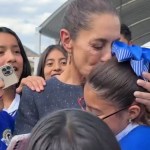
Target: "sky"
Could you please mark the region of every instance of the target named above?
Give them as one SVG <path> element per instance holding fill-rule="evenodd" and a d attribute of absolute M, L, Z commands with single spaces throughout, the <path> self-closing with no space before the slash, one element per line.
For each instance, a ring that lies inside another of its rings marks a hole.
<path fill-rule="evenodd" d="M 32 50 L 38 52 L 36 50 L 37 45 L 36 47 L 37 38 L 36 27 L 40 26 L 44 20 L 48 18 L 51 14 L 65 2 L 68 0 L 0 0 L 0 7 L 1 5 L 0 12 L 0 26 L 5 26 L 10 28 L 17 33 L 23 44 Z M 54 40 L 47 38 L 43 37 L 42 39 L 42 43 L 41 48 L 42 49 L 44 50 L 49 44 L 54 42 Z"/>

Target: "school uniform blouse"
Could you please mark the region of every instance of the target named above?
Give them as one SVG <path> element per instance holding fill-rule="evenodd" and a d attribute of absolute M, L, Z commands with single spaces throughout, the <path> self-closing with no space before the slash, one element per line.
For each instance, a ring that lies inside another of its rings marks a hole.
<path fill-rule="evenodd" d="M 0 150 L 6 150 L 7 147 L 11 139 L 14 128 L 14 119 L 5 111 L 0 111 Z"/>
<path fill-rule="evenodd" d="M 11 117 L 15 119 L 16 113 L 18 109 L 20 102 L 20 95 L 16 93 L 15 97 L 8 109 L 2 109 L 5 111 L 11 116 L 13 116 Z"/>
<path fill-rule="evenodd" d="M 130 125 L 132 124 L 128 125 L 124 131 L 123 130 L 120 136 L 122 138 L 118 139 L 121 149 L 122 150 L 150 150 L 150 126 L 144 125 Z"/>

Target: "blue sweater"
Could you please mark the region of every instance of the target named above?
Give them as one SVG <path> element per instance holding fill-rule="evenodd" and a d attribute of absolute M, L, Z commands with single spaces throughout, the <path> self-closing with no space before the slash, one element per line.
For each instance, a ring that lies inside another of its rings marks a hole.
<path fill-rule="evenodd" d="M 4 111 L 0 111 L 0 140 L 1 138 L 0 143 L 0 150 L 6 150 L 7 147 L 9 143 L 12 136 L 12 135 L 14 128 L 14 119 L 12 119 L 12 118 L 8 113 Z"/>
<path fill-rule="evenodd" d="M 46 85 L 44 91 L 43 91 L 39 93 L 31 90 L 27 87 L 23 88 L 22 95 L 19 107 L 16 118 L 15 130 L 15 134 L 23 134 L 31 132 L 32 129 L 39 120 L 47 114 L 57 110 L 68 108 L 80 108 L 78 104 L 77 99 L 83 96 L 83 90 L 82 86 L 66 84 L 60 81 L 55 77 L 53 77 L 49 80 L 48 80 Z"/>
<path fill-rule="evenodd" d="M 150 150 L 150 127 L 145 125 L 141 125 L 135 128 L 119 141 L 121 148 L 121 150 Z"/>

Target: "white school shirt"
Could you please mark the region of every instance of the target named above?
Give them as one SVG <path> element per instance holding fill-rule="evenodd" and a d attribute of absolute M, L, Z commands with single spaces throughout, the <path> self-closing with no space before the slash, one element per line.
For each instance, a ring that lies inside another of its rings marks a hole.
<path fill-rule="evenodd" d="M 14 99 L 8 109 L 2 109 L 5 111 L 10 115 L 13 117 L 14 117 L 18 109 L 20 101 L 20 95 L 18 94 L 16 94 Z"/>

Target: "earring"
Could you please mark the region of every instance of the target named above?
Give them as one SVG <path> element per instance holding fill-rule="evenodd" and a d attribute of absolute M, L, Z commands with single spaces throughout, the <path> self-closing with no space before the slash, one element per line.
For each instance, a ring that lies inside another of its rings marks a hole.
<path fill-rule="evenodd" d="M 132 121 L 131 117 L 128 121 L 130 124 Z"/>
<path fill-rule="evenodd" d="M 69 64 L 71 64 L 71 63 L 72 54 L 71 53 L 68 54 L 69 56 L 68 55 L 69 59 Z"/>

